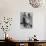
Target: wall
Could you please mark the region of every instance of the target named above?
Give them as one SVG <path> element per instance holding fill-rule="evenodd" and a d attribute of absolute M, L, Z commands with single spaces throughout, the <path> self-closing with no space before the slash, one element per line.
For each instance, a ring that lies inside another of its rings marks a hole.
<path fill-rule="evenodd" d="M 12 25 L 10 31 L 7 32 L 11 34 L 9 35 L 11 35 L 18 40 L 26 40 L 30 38 L 28 37 L 32 37 L 35 33 L 36 34 L 38 39 L 40 40 L 44 40 L 45 38 L 45 34 L 43 33 L 45 33 L 44 29 L 45 30 L 44 26 L 45 28 L 45 18 L 46 12 L 45 14 L 46 10 L 46 9 L 44 5 L 42 6 L 44 7 L 36 8 L 31 7 L 28 0 L 0 0 L 0 17 L 6 16 L 7 17 L 13 17 L 13 20 Z M 20 26 L 20 12 L 33 12 L 33 28 L 31 29 L 21 29 Z M 3 35 L 1 33 L 3 32 L 1 31 L 0 35 Z M 2 36 L 0 36 L 0 39 L 2 39 Z"/>

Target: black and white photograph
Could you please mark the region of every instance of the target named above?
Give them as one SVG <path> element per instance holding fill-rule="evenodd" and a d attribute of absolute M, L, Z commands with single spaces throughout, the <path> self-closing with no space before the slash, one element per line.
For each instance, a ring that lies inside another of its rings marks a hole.
<path fill-rule="evenodd" d="M 32 12 L 21 12 L 20 15 L 20 27 L 23 28 L 32 28 L 32 19 L 33 15 Z"/>

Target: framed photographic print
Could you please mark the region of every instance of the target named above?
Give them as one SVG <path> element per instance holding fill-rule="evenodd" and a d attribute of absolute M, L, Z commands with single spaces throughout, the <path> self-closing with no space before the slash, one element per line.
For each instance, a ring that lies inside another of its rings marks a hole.
<path fill-rule="evenodd" d="M 32 20 L 33 16 L 32 12 L 21 12 L 20 15 L 20 27 L 23 28 L 32 28 Z"/>

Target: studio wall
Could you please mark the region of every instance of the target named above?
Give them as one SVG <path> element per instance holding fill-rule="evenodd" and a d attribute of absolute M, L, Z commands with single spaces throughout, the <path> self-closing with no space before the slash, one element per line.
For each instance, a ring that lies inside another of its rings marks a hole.
<path fill-rule="evenodd" d="M 12 27 L 11 25 L 10 31 L 6 32 L 10 34 L 14 37 L 14 40 L 16 37 L 16 40 L 28 40 L 30 38 L 28 37 L 33 37 L 34 33 L 36 35 L 38 40 L 44 40 L 45 38 L 44 32 L 45 34 L 44 30 L 45 32 L 45 22 L 46 10 L 46 6 L 45 6 L 38 8 L 34 8 L 30 5 L 28 0 L 0 0 L 0 18 L 1 20 L 4 16 L 8 17 L 12 17 L 13 18 L 12 23 Z M 32 12 L 33 16 L 32 19 L 33 17 L 32 21 L 33 23 L 33 27 L 29 29 L 21 29 L 20 26 L 20 12 Z M 0 36 L 1 34 L 0 39 L 3 39 L 1 38 L 5 39 L 2 37 L 2 31 L 0 31 Z"/>

